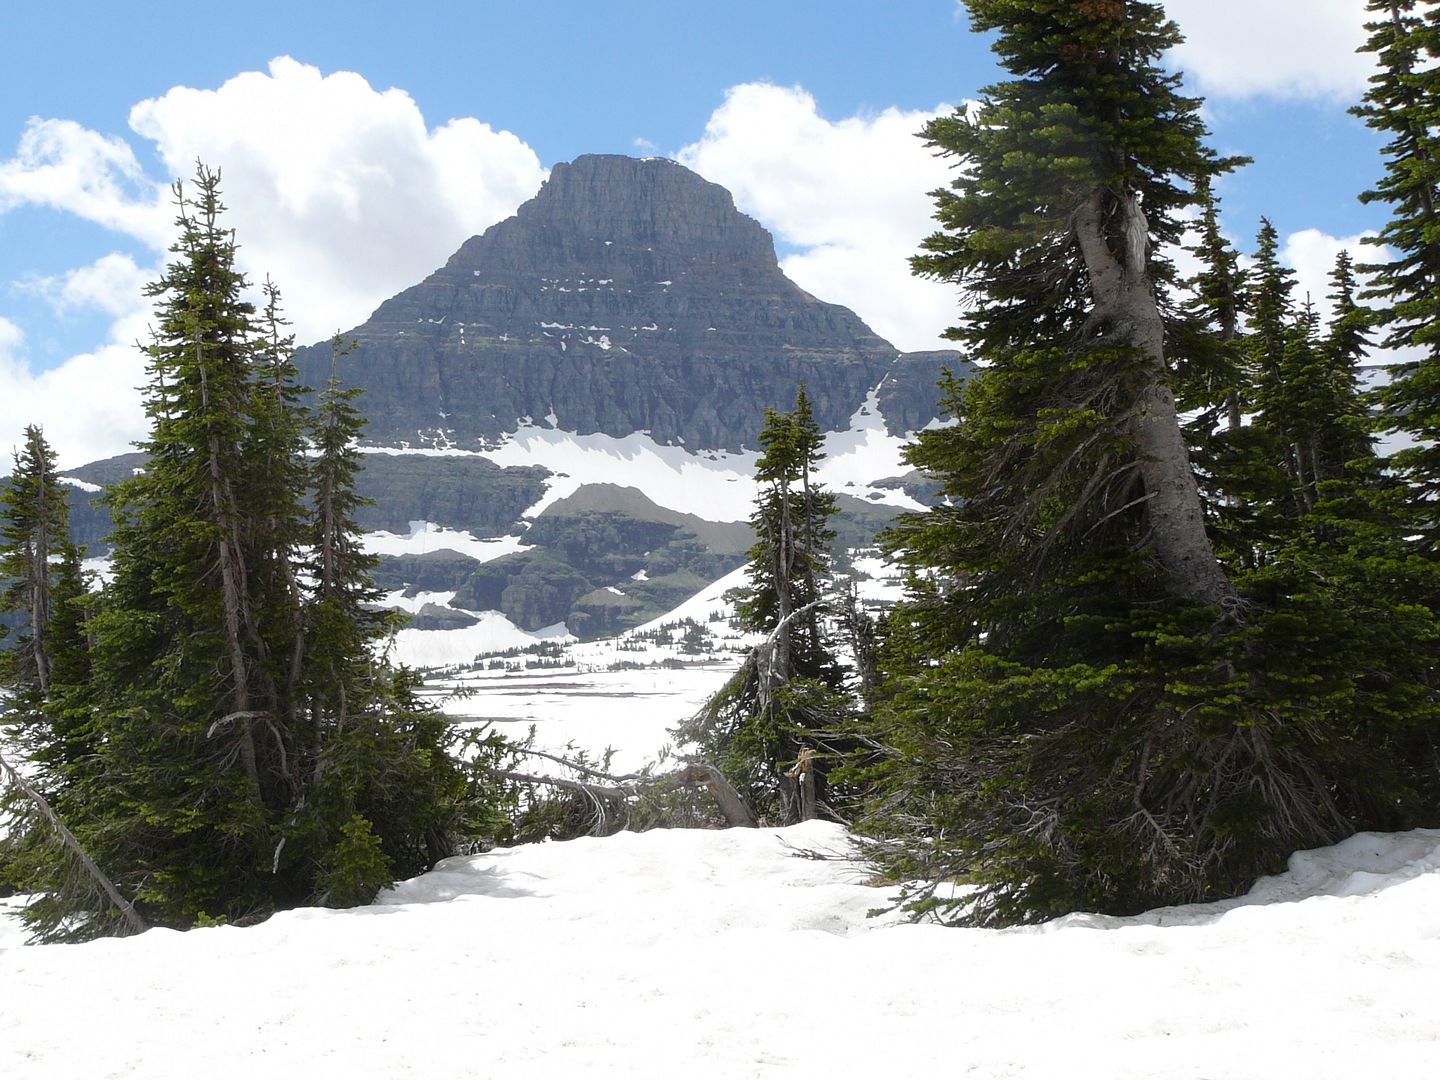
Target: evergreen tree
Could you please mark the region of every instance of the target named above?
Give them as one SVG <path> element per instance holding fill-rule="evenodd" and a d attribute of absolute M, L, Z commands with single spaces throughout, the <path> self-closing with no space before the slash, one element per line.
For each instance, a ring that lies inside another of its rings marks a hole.
<path fill-rule="evenodd" d="M 1394 456 L 1411 483 L 1420 506 L 1420 536 L 1428 551 L 1440 549 L 1440 68 L 1440 5 L 1434 0 L 1370 0 L 1365 10 L 1375 16 L 1365 50 L 1374 54 L 1379 68 L 1355 113 L 1390 139 L 1383 148 L 1387 171 L 1374 188 L 1361 194 L 1361 202 L 1388 204 L 1392 218 L 1371 242 L 1397 251 L 1396 260 L 1362 267 L 1371 277 L 1364 297 L 1377 300 L 1377 319 L 1385 333 L 1381 343 L 1390 348 L 1405 348 L 1418 356 L 1400 365 L 1384 397 L 1392 424 L 1413 437 L 1413 445 Z"/>
<path fill-rule="evenodd" d="M 1220 227 L 1219 202 L 1204 179 L 1198 189 L 1203 201 L 1197 241 L 1189 250 L 1200 260 L 1201 270 L 1185 284 L 1191 297 L 1183 308 L 1183 318 L 1173 320 L 1169 334 L 1176 355 L 1176 393 L 1182 409 L 1192 415 L 1185 428 L 1212 535 L 1221 557 L 1244 566 L 1252 565 L 1257 545 L 1256 488 L 1273 489 L 1274 478 L 1265 447 L 1254 428 L 1244 422 L 1245 412 L 1255 409 L 1255 369 L 1244 327 L 1253 299 L 1251 276 L 1241 269 L 1239 253 L 1226 241 Z"/>
<path fill-rule="evenodd" d="M 757 541 L 749 552 L 748 583 L 740 593 L 737 614 L 742 628 L 767 635 L 738 673 L 679 734 L 719 766 L 740 794 L 765 817 L 786 823 L 815 815 L 833 797 L 826 779 L 836 733 L 853 709 L 823 624 L 830 578 L 830 548 L 835 535 L 828 521 L 837 512 L 836 499 L 813 479 L 822 455 L 822 436 L 803 385 L 791 412 L 768 410 L 759 438 L 761 453 L 755 470 L 759 490 L 751 520 Z"/>
<path fill-rule="evenodd" d="M 192 193 L 176 185 L 179 233 L 171 265 L 149 292 L 159 303 L 145 402 L 151 425 L 145 468 L 108 494 L 114 517 L 112 578 L 85 624 L 52 617 L 47 626 L 83 629 L 85 651 L 54 655 L 58 679 L 44 702 L 44 726 L 52 739 L 71 739 L 75 752 L 54 756 L 43 779 L 72 842 L 115 876 L 111 886 L 137 919 L 179 927 L 214 918 L 250 919 L 298 902 L 354 903 L 367 899 L 394 874 L 415 874 L 452 851 L 457 832 L 492 821 L 487 792 L 473 789 L 451 751 L 452 734 L 443 715 L 419 701 L 415 676 L 388 668 L 377 653 L 389 621 L 373 610 L 378 595 L 353 517 L 361 419 L 350 392 L 333 377 L 313 418 L 303 406 L 277 290 L 267 283 L 261 314 L 246 300 L 232 234 L 222 226 L 218 175 L 200 167 Z M 32 922 L 43 935 L 83 937 L 110 929 L 114 917 L 65 886 L 66 865 L 33 844 L 15 862 L 48 898 L 35 909 Z M 53 581 L 62 593 L 79 581 L 78 553 L 58 542 Z"/>
<path fill-rule="evenodd" d="M 82 552 L 70 541 L 65 486 L 57 479 L 55 455 L 38 427 L 25 428 L 25 446 L 14 454 L 14 469 L 0 495 L 0 580 L 8 583 L 0 594 L 0 612 L 19 618 L 19 626 L 13 647 L 0 652 L 0 686 L 5 696 L 5 715 L 28 758 L 38 766 L 52 770 L 84 758 L 89 747 L 80 724 L 67 714 L 63 703 L 68 689 L 87 677 L 88 653 L 85 624 L 91 597 L 82 567 Z"/>
<path fill-rule="evenodd" d="M 91 920 L 109 929 L 128 931 L 144 927 L 64 823 L 72 778 L 93 772 L 94 747 L 81 714 L 71 707 L 72 690 L 89 676 L 86 623 L 91 599 L 79 549 L 69 540 L 66 492 L 56 475 L 55 456 L 39 429 L 30 425 L 23 448 L 15 453 L 15 467 L 0 495 L 0 579 L 9 583 L 0 596 L 0 612 L 18 617 L 20 630 L 15 646 L 0 653 L 0 823 L 0 886 L 21 887 L 44 894 L 28 913 L 43 937 L 63 931 L 68 913 L 79 908 L 91 913 Z M 6 757 L 13 751 L 27 762 L 28 779 Z"/>
<path fill-rule="evenodd" d="M 1200 412 L 1191 429 L 1205 434 L 1218 426 L 1231 433 L 1242 426 L 1243 390 L 1248 384 L 1245 359 L 1239 345 L 1242 321 L 1247 311 L 1247 277 L 1240 264 L 1239 254 L 1224 237 L 1220 225 L 1220 201 L 1214 194 L 1207 177 L 1197 181 L 1202 202 L 1196 243 L 1186 249 L 1200 261 L 1200 271 L 1186 283 L 1190 298 L 1184 308 L 1185 320 L 1174 320 L 1171 339 L 1177 341 L 1177 397 L 1186 410 Z"/>
<path fill-rule="evenodd" d="M 341 903 L 358 895 L 367 897 L 397 874 L 414 875 L 453 850 L 455 834 L 475 824 L 472 809 L 465 808 L 466 779 L 448 749 L 450 732 L 443 716 L 417 698 L 418 680 L 408 673 L 387 670 L 377 657 L 380 641 L 396 627 L 393 616 L 378 609 L 381 596 L 371 577 L 378 560 L 364 550 L 354 512 L 366 502 L 354 489 L 362 465 L 357 445 L 365 422 L 354 403 L 360 390 L 343 385 L 338 366 L 347 349 L 338 336 L 332 342 L 332 372 L 320 396 L 311 428 L 313 509 L 309 521 L 307 577 L 314 583 L 307 615 L 307 689 L 313 721 L 308 756 L 313 776 L 312 810 L 305 820 L 328 902 Z"/>
<path fill-rule="evenodd" d="M 249 455 L 256 390 L 253 359 L 253 306 L 242 298 L 246 283 L 235 264 L 235 238 L 223 227 L 218 174 L 199 168 L 193 197 L 176 184 L 178 238 L 167 272 L 146 291 L 157 300 L 159 324 L 148 352 L 150 376 L 145 405 L 152 424 L 144 471 L 116 486 L 109 496 L 114 518 L 112 578 L 94 621 L 96 642 L 89 696 L 105 746 L 107 777 L 94 785 L 93 819 L 105 824 L 106 864 L 129 869 L 122 880 L 161 922 L 185 924 L 204 916 L 237 916 L 268 906 L 272 885 L 259 877 L 271 862 L 275 817 L 294 794 L 294 743 L 274 709 L 278 697 L 257 599 L 257 580 L 277 553 L 266 551 L 247 497 L 263 486 L 260 463 Z"/>
<path fill-rule="evenodd" d="M 756 481 L 761 487 L 750 522 L 757 538 L 749 552 L 748 583 L 737 610 L 743 627 L 760 632 L 776 632 L 776 666 L 778 677 L 835 680 L 834 659 L 823 641 L 820 630 L 824 591 L 830 576 L 830 547 L 836 535 L 828 523 L 837 510 L 834 496 L 814 482 L 813 475 L 822 458 L 823 439 L 803 384 L 798 391 L 794 410 L 784 414 L 769 409 L 758 440 L 762 451 L 756 465 Z"/>
<path fill-rule="evenodd" d="M 262 561 L 252 567 L 253 587 L 259 601 L 257 640 L 267 643 L 265 685 L 272 691 L 268 708 L 294 729 L 300 722 L 305 636 L 303 610 L 307 599 L 297 573 L 306 541 L 308 521 L 301 495 L 311 486 L 306 446 L 308 411 L 302 402 L 309 389 L 298 384 L 298 373 L 293 363 L 294 336 L 286 332 L 279 289 L 268 279 L 263 286 L 264 305 L 255 322 L 251 361 L 253 384 L 246 452 L 253 489 L 244 493 L 254 546 Z"/>
<path fill-rule="evenodd" d="M 0 529 L 0 582 L 5 583 L 0 596 L 0 613 L 20 616 L 22 628 L 13 646 L 3 655 L 5 685 L 12 694 L 33 691 L 43 696 L 49 693 L 58 649 L 65 649 L 67 642 L 51 640 L 58 627 L 52 625 L 63 609 L 64 599 L 56 596 L 56 566 L 68 552 L 68 506 L 64 490 L 56 476 L 56 458 L 39 428 L 32 425 L 25 428 L 25 446 L 14 453 L 14 468 L 0 496 L 4 517 Z"/>
<path fill-rule="evenodd" d="M 932 146 L 965 162 L 950 189 L 936 193 L 941 231 L 925 242 L 916 270 L 966 286 L 977 301 L 955 336 L 972 345 L 983 369 L 968 385 L 943 387 L 955 425 L 921 433 L 909 461 L 940 478 L 945 504 L 901 519 L 887 546 L 912 575 L 911 598 L 887 620 L 884 665 L 889 683 L 875 733 L 893 749 L 871 825 L 892 834 L 876 855 L 902 878 L 967 876 L 980 890 L 963 902 L 963 918 L 976 923 L 1026 922 L 1080 907 L 1117 913 L 1233 893 L 1280 866 L 1289 852 L 1416 812 L 1415 789 L 1391 749 L 1428 709 L 1405 662 L 1388 701 L 1363 690 L 1342 663 L 1374 614 L 1321 589 L 1297 590 L 1298 561 L 1262 584 L 1215 558 L 1173 402 L 1165 346 L 1210 349 L 1172 308 L 1173 268 L 1154 252 L 1180 239 L 1180 210 L 1205 203 L 1207 182 L 1230 165 L 1205 149 L 1198 101 L 1183 97 L 1159 60 L 1180 38 L 1156 3 L 1128 0 L 968 0 L 975 30 L 997 32 L 995 47 L 1015 79 L 989 88 L 977 110 L 935 120 L 923 132 Z M 1284 363 L 1284 332 L 1256 357 L 1257 379 Z M 1272 328 L 1264 305 L 1251 308 L 1252 327 Z"/>

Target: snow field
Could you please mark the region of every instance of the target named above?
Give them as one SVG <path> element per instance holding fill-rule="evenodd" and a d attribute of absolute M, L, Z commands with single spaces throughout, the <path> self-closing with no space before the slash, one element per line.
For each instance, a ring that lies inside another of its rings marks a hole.
<path fill-rule="evenodd" d="M 1440 1066 L 1440 873 L 1440 832 L 1358 837 L 1336 848 L 1297 856 L 1290 874 L 1261 884 L 1246 901 L 1164 911 L 1132 920 L 1071 919 L 1015 931 L 970 931 L 865 918 L 887 893 L 864 884 L 866 870 L 849 861 L 796 858 L 797 849 L 843 854 L 849 841 L 837 825 L 813 823 L 784 830 L 660 831 L 509 849 L 452 860 L 352 911 L 299 910 L 254 927 L 152 932 L 132 939 L 0 951 L 0 1074 L 8 1078 L 278 1076 L 777 1077 L 801 1074 L 864 1078 L 921 1075 L 1094 1078 L 1101 1080 L 1424 1077 Z"/>

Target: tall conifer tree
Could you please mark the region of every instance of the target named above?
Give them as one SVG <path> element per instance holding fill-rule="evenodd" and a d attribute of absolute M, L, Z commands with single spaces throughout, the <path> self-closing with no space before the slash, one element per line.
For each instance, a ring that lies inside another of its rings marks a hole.
<path fill-rule="evenodd" d="M 1374 188 L 1361 194 L 1362 202 L 1387 204 L 1392 217 L 1373 242 L 1399 252 L 1396 260 L 1362 267 L 1371 277 L 1363 297 L 1375 300 L 1385 347 L 1408 349 L 1414 357 L 1401 365 L 1383 396 L 1393 425 L 1413 436 L 1414 444 L 1394 457 L 1410 480 L 1419 504 L 1419 534 L 1427 550 L 1440 553 L 1440 67 L 1440 5 L 1434 0 L 1370 0 L 1365 10 L 1373 16 L 1365 49 L 1375 55 L 1379 68 L 1355 113 L 1390 140 L 1384 145 L 1386 172 Z"/>
<path fill-rule="evenodd" d="M 817 483 L 814 475 L 822 456 L 822 436 L 803 385 L 791 412 L 768 411 L 758 438 L 761 453 L 755 469 L 758 490 L 751 522 L 756 538 L 736 613 L 743 628 L 768 635 L 765 643 L 754 651 L 735 678 L 679 733 L 723 770 L 734 786 L 764 816 L 787 823 L 814 814 L 827 797 L 828 752 L 820 733 L 833 732 L 851 708 L 823 622 L 830 579 L 830 548 L 836 534 L 828 521 L 837 511 L 835 496 Z"/>
<path fill-rule="evenodd" d="M 1014 78 L 986 89 L 978 108 L 935 120 L 923 132 L 931 145 L 963 162 L 951 187 L 936 193 L 940 231 L 925 242 L 916 270 L 966 287 L 976 301 L 953 336 L 969 344 L 983 368 L 967 386 L 948 385 L 945 401 L 958 423 L 920 434 L 909 460 L 940 478 L 945 505 L 901 519 L 888 547 L 912 572 L 912 598 L 889 618 L 885 664 L 890 683 L 877 734 L 895 749 L 876 827 L 902 835 L 918 823 L 926 835 L 880 847 L 879 855 L 904 877 L 966 875 L 981 887 L 963 902 L 963 918 L 978 923 L 1025 922 L 1081 907 L 1117 912 L 1241 891 L 1298 847 L 1316 845 L 1414 810 L 1413 794 L 1379 730 L 1392 704 L 1361 696 L 1346 664 L 1362 614 L 1318 590 L 1293 600 L 1294 565 L 1251 588 L 1241 566 L 1221 564 L 1212 546 L 1174 403 L 1169 364 L 1214 348 L 1174 311 L 1174 269 L 1158 252 L 1180 240 L 1183 209 L 1204 205 L 1210 180 L 1231 165 L 1206 149 L 1198 101 L 1183 96 L 1160 58 L 1181 39 L 1157 3 L 1144 0 L 967 0 L 975 30 L 996 33 L 995 49 Z M 1276 329 L 1256 367 L 1279 369 L 1287 342 L 1282 288 Z"/>

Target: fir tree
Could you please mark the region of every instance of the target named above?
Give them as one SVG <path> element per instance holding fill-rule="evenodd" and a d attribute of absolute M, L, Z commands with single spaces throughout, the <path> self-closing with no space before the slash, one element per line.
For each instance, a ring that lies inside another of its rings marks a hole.
<path fill-rule="evenodd" d="M 192 193 L 176 185 L 179 234 L 166 274 L 149 290 L 159 303 L 145 404 L 152 424 L 144 470 L 113 488 L 113 575 L 84 629 L 93 644 L 48 709 L 52 718 L 82 717 L 88 756 L 53 770 L 57 807 L 79 843 L 113 874 L 115 887 L 151 923 L 180 926 L 215 918 L 245 919 L 299 902 L 353 903 L 369 897 L 395 873 L 415 874 L 451 851 L 456 833 L 489 813 L 465 804 L 474 793 L 449 748 L 453 737 L 443 716 L 418 701 L 414 676 L 386 668 L 377 653 L 387 620 L 371 609 L 378 597 L 353 517 L 361 419 L 348 392 L 332 379 L 312 420 L 303 406 L 277 290 L 267 284 L 263 313 L 254 312 L 235 262 L 235 240 L 222 224 L 218 175 L 200 167 Z M 105 920 L 68 907 L 58 890 L 37 925 L 80 937 L 106 929 Z M 57 581 L 73 578 L 74 559 L 61 562 Z M 35 865 L 35 879 L 46 889 L 47 866 Z"/>
<path fill-rule="evenodd" d="M 830 579 L 830 548 L 835 534 L 828 521 L 837 511 L 835 497 L 815 482 L 814 473 L 822 457 L 822 438 L 803 385 L 791 412 L 768 410 L 759 438 L 761 453 L 755 470 L 759 490 L 751 520 L 757 541 L 749 552 L 748 581 L 739 598 L 737 613 L 742 628 L 767 635 L 738 673 L 679 734 L 717 764 L 740 793 L 766 817 L 787 822 L 813 816 L 831 797 L 826 778 L 836 732 L 853 709 L 822 622 Z"/>
<path fill-rule="evenodd" d="M 25 429 L 25 446 L 14 453 L 14 468 L 0 496 L 4 516 L 0 531 L 0 582 L 6 583 L 0 595 L 0 613 L 19 615 L 23 626 L 13 646 L 4 654 L 5 684 L 12 693 L 32 690 L 42 696 L 49 693 L 58 649 L 64 643 L 52 642 L 53 624 L 64 603 L 55 593 L 55 564 L 63 559 L 68 549 L 68 505 L 63 487 L 56 476 L 56 458 L 39 428 L 32 425 Z"/>
<path fill-rule="evenodd" d="M 1364 617 L 1325 589 L 1294 590 L 1298 560 L 1261 583 L 1215 557 L 1173 402 L 1166 344 L 1204 354 L 1194 319 L 1175 318 L 1173 268 L 1155 252 L 1179 240 L 1183 208 L 1205 204 L 1207 183 L 1230 164 L 1205 149 L 1198 101 L 1183 97 L 1159 60 L 1180 38 L 1156 3 L 1127 0 L 969 0 L 974 28 L 998 33 L 995 47 L 1015 79 L 987 89 L 978 109 L 933 121 L 923 132 L 932 146 L 965 162 L 950 189 L 936 193 L 941 231 L 927 241 L 915 269 L 966 286 L 977 301 L 955 336 L 970 344 L 984 367 L 968 385 L 946 384 L 944 403 L 958 423 L 920 434 L 909 462 L 940 478 L 944 505 L 902 518 L 887 547 L 912 572 L 911 598 L 888 619 L 883 660 L 889 697 L 878 710 L 876 735 L 892 748 L 872 826 L 891 834 L 876 854 L 902 878 L 965 876 L 980 888 L 962 903 L 964 919 L 985 924 L 1035 920 L 1080 907 L 1120 913 L 1240 891 L 1295 850 L 1416 811 L 1415 791 L 1391 748 L 1425 713 L 1408 659 L 1398 665 L 1395 698 L 1368 697 L 1335 658 L 1350 655 Z M 1250 312 L 1255 333 L 1257 380 L 1280 371 L 1289 337 L 1283 286 Z M 1228 314 L 1212 295 L 1208 303 L 1222 337 Z"/>
<path fill-rule="evenodd" d="M 1407 348 L 1420 355 L 1399 366 L 1384 398 L 1393 425 L 1412 436 L 1415 443 L 1394 457 L 1411 482 L 1421 508 L 1420 535 L 1428 551 L 1440 546 L 1440 351 L 1440 131 L 1440 68 L 1440 6 L 1433 0 L 1370 0 L 1365 9 L 1375 16 L 1365 50 L 1375 55 L 1379 67 L 1362 102 L 1353 111 L 1390 140 L 1384 146 L 1386 173 L 1374 188 L 1361 194 L 1361 202 L 1387 204 L 1392 219 L 1371 242 L 1397 251 L 1396 260 L 1362 267 L 1371 276 L 1364 297 L 1378 301 L 1377 319 L 1385 334 L 1380 343 L 1390 348 Z"/>

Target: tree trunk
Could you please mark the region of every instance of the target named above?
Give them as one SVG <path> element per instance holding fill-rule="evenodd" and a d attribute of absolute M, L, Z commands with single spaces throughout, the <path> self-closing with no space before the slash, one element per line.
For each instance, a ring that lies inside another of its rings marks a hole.
<path fill-rule="evenodd" d="M 212 511 L 218 534 L 218 561 L 221 577 L 224 632 L 232 685 L 231 693 L 232 713 L 241 716 L 240 750 L 242 762 L 258 800 L 261 790 L 250 700 L 249 674 L 242 642 L 242 627 L 245 621 L 244 572 L 234 540 L 231 502 L 220 461 L 219 447 L 213 436 L 207 446 L 209 490 Z M 200 345 L 197 340 L 196 347 L 203 410 L 210 407 L 207 377 Z"/>
<path fill-rule="evenodd" d="M 1115 253 L 1105 225 L 1107 192 L 1101 188 L 1077 209 L 1073 224 L 1089 274 L 1097 321 L 1114 334 L 1116 344 L 1129 345 L 1143 358 L 1149 376 L 1134 402 L 1128 429 L 1140 456 L 1140 473 L 1145 490 L 1149 542 L 1168 577 L 1173 595 L 1213 606 L 1227 605 L 1235 599 L 1234 588 L 1217 560 L 1206 532 L 1199 494 L 1179 422 L 1164 355 L 1164 326 L 1148 271 L 1148 225 L 1133 193 L 1125 192 L 1113 197 L 1114 213 L 1120 218 L 1122 255 Z"/>

